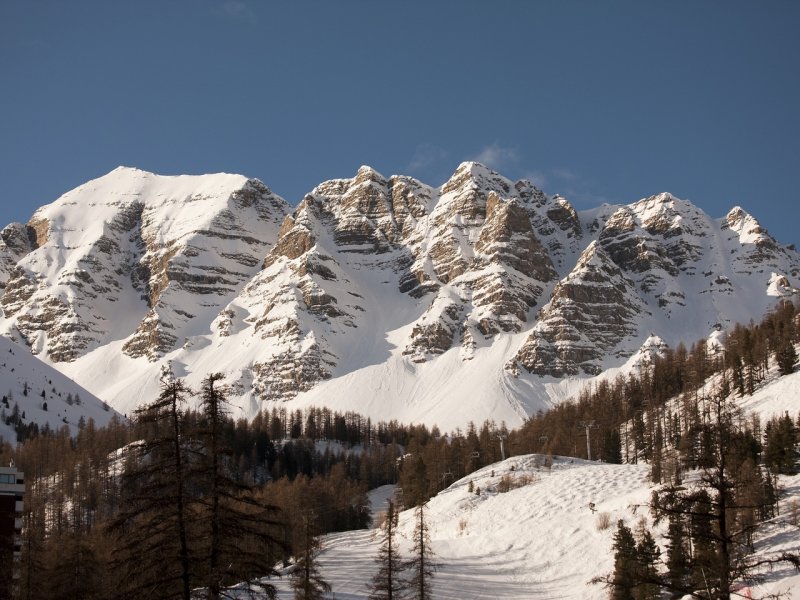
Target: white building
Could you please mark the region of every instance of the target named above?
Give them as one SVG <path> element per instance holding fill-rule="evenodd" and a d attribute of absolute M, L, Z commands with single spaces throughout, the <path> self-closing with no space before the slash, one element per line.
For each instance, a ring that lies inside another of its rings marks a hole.
<path fill-rule="evenodd" d="M 19 576 L 19 563 L 21 552 L 21 542 L 23 499 L 25 489 L 24 474 L 12 465 L 8 467 L 0 467 L 0 598 L 8 598 L 12 597 L 15 581 Z"/>

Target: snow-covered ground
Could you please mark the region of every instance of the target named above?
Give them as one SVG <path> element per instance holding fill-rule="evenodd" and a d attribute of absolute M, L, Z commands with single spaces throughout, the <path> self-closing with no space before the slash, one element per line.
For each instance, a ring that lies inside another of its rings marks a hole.
<path fill-rule="evenodd" d="M 29 349 L 16 344 L 6 337 L 0 336 L 0 397 L 6 396 L 9 406 L 0 403 L 0 415 L 11 416 L 15 403 L 25 424 L 35 422 L 41 427 L 48 425 L 53 430 L 58 430 L 66 424 L 75 435 L 81 417 L 86 421 L 93 419 L 98 426 L 105 426 L 116 412 L 88 391 L 61 373 L 32 355 Z M 6 424 L 5 420 L 0 419 L 0 437 L 9 442 L 16 442 L 16 435 L 12 426 Z"/>
<path fill-rule="evenodd" d="M 540 455 L 513 457 L 478 471 L 452 485 L 429 501 L 427 513 L 433 548 L 440 566 L 433 580 L 435 598 L 443 600 L 465 600 L 489 598 L 521 599 L 606 599 L 608 592 L 603 586 L 589 583 L 592 578 L 610 573 L 613 568 L 612 542 L 617 520 L 622 519 L 634 529 L 641 518 L 652 524 L 646 505 L 651 494 L 647 465 L 614 465 L 558 457 L 549 469 Z M 381 531 L 372 529 L 330 535 L 323 538 L 323 549 L 319 559 L 323 575 L 332 586 L 331 597 L 343 600 L 365 600 L 369 595 L 369 583 L 376 569 L 374 561 L 381 539 Z M 787 508 L 791 499 L 800 499 L 800 475 L 781 480 L 788 495 L 782 501 L 782 514 L 765 526 L 757 549 L 800 551 L 800 531 L 789 523 Z M 780 591 L 788 592 L 787 599 L 800 599 L 800 574 L 783 567 L 768 575 L 765 584 L 754 591 L 756 596 Z M 415 513 L 410 509 L 400 514 L 399 528 L 401 552 L 410 552 Z M 502 476 L 513 477 L 522 486 L 501 494 L 496 488 Z M 293 598 L 287 578 L 277 580 L 280 599 Z M 384 503 L 392 489 L 384 486 L 375 496 Z M 470 481 L 481 490 L 480 495 L 468 491 Z M 603 530 L 598 523 L 605 518 L 610 525 Z"/>
<path fill-rule="evenodd" d="M 613 567 L 613 535 L 619 518 L 634 530 L 641 519 L 653 526 L 647 506 L 652 489 L 648 465 L 613 465 L 564 457 L 556 458 L 548 469 L 544 455 L 529 455 L 510 458 L 468 475 L 431 499 L 426 513 L 432 542 L 440 567 L 433 580 L 435 598 L 465 600 L 488 598 L 527 599 L 605 599 L 609 592 L 603 586 L 589 583 L 592 578 L 610 573 Z M 332 586 L 331 599 L 364 600 L 369 597 L 369 585 L 376 568 L 375 559 L 381 540 L 380 531 L 373 529 L 334 534 L 323 538 L 323 549 L 319 559 L 323 575 Z M 792 504 L 800 502 L 800 475 L 779 479 L 783 493 L 779 515 L 763 525 L 755 546 L 758 553 L 800 550 L 800 528 L 793 523 Z M 738 400 L 746 411 L 760 414 L 763 422 L 786 411 L 794 417 L 800 412 L 800 373 L 779 377 L 775 368 L 753 396 Z M 800 600 L 800 573 L 782 565 L 766 575 L 766 582 L 752 590 L 753 598 L 784 591 L 788 600 Z M 398 530 L 402 552 L 408 553 L 412 545 L 414 511 L 401 512 Z M 395 489 L 386 485 L 370 493 L 374 515 L 379 513 Z M 502 477 L 510 477 L 520 486 L 502 494 L 496 490 Z M 289 581 L 285 578 L 276 581 L 281 599 L 292 598 Z M 604 530 L 599 524 L 603 518 L 609 523 Z M 471 483 L 480 494 L 468 491 Z M 664 534 L 663 523 L 655 532 Z M 665 547 L 663 538 L 658 540 L 663 551 Z"/>

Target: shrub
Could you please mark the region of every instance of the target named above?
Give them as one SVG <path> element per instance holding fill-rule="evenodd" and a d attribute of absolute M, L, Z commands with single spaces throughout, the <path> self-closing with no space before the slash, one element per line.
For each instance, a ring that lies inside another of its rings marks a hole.
<path fill-rule="evenodd" d="M 596 527 L 598 531 L 603 531 L 607 529 L 611 526 L 611 517 L 610 513 L 606 512 L 602 512 L 597 515 L 596 520 Z"/>

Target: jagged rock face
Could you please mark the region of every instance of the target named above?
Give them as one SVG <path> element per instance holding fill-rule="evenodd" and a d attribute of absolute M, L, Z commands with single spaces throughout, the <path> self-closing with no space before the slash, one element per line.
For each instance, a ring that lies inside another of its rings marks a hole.
<path fill-rule="evenodd" d="M 424 362 L 461 344 L 467 359 L 479 339 L 487 339 L 500 332 L 519 331 L 556 274 L 546 249 L 539 242 L 530 222 L 530 213 L 509 181 L 481 166 L 466 162 L 440 190 L 434 190 L 408 177 L 387 178 L 364 166 L 353 179 L 328 181 L 316 187 L 283 224 L 277 242 L 265 260 L 264 283 L 247 288 L 264 305 L 295 317 L 266 333 L 274 346 L 296 347 L 308 336 L 313 336 L 311 367 L 303 370 L 326 378 L 338 363 L 339 355 L 332 345 L 332 327 L 346 336 L 360 317 L 371 317 L 357 290 L 345 291 L 343 284 L 359 276 L 357 272 L 377 267 L 390 270 L 401 292 L 418 301 L 425 309 L 413 324 L 402 353 L 414 362 Z M 285 352 L 261 361 L 253 377 L 262 389 L 279 390 L 283 398 L 305 389 L 286 373 Z M 293 274 L 291 292 L 276 297 L 271 290 L 280 272 Z M 281 386 L 265 379 L 266 372 L 283 372 Z M 254 318 L 258 328 L 270 321 L 269 311 Z"/>
<path fill-rule="evenodd" d="M 23 256 L 32 251 L 36 244 L 36 232 L 19 223 L 13 223 L 0 230 L 0 292 L 4 288 L 13 271 L 15 270 L 17 263 Z"/>
<path fill-rule="evenodd" d="M 795 252 L 779 245 L 757 221 L 740 207 L 734 207 L 722 220 L 721 228 L 726 237 L 727 244 L 731 249 L 733 268 L 736 273 L 748 275 L 768 267 L 777 270 L 781 269 L 785 262 L 796 256 Z"/>
<path fill-rule="evenodd" d="M 463 163 L 441 190 L 441 194 L 429 216 L 419 220 L 417 231 L 408 238 L 414 259 L 400 289 L 420 298 L 430 291 L 437 293 L 420 320 L 415 324 L 404 352 L 418 362 L 445 352 L 460 339 L 463 358 L 471 357 L 479 339 L 487 339 L 499 333 L 518 332 L 527 323 L 529 313 L 537 304 L 557 275 L 550 256 L 540 242 L 532 223 L 532 215 L 537 218 L 541 228 L 547 219 L 538 212 L 546 204 L 543 194 L 528 184 L 520 182 L 516 185 L 476 163 Z M 418 286 L 407 285 L 407 281 L 416 282 Z"/>
<path fill-rule="evenodd" d="M 307 400 L 343 382 L 368 382 L 370 406 L 413 402 L 441 368 L 457 383 L 471 373 L 487 374 L 474 380 L 493 406 L 531 406 L 521 390 L 542 376 L 559 377 L 592 375 L 637 353 L 652 331 L 671 345 L 717 326 L 761 316 L 777 296 L 797 295 L 800 260 L 794 250 L 780 246 L 740 208 L 715 221 L 687 202 L 662 193 L 633 203 L 577 212 L 564 197 L 546 195 L 527 181 L 512 182 L 478 163 L 463 163 L 446 183 L 437 189 L 405 176 L 388 177 L 364 166 L 351 178 L 324 182 L 312 190 L 293 211 L 260 182 L 233 175 L 165 177 L 123 168 L 74 190 L 36 213 L 27 225 L 12 224 L 0 232 L 0 332 L 25 341 L 37 353 L 125 412 L 157 393 L 158 373 L 166 366 L 196 386 L 207 372 L 224 371 L 234 402 L 245 416 L 252 416 L 269 401 Z M 444 385 L 432 402 L 448 398 L 460 406 L 457 395 Z"/>
<path fill-rule="evenodd" d="M 544 290 L 544 285 L 557 277 L 549 256 L 540 243 L 532 228 L 528 213 L 516 200 L 504 201 L 495 193 L 490 193 L 487 202 L 487 217 L 475 247 L 476 257 L 472 266 L 479 274 L 470 281 L 474 306 L 488 309 L 478 323 L 478 329 L 484 335 L 491 335 L 503 331 L 518 331 L 527 320 L 527 313 L 537 302 Z"/>
<path fill-rule="evenodd" d="M 69 362 L 114 339 L 126 339 L 122 350 L 131 357 L 146 356 L 153 360 L 171 350 L 199 313 L 217 312 L 256 273 L 288 208 L 261 183 L 237 176 L 161 177 L 133 169 L 120 168 L 63 196 L 58 202 L 38 210 L 27 227 L 30 250 L 17 264 L 0 299 L 9 328 L 53 362 Z"/>
<path fill-rule="evenodd" d="M 424 215 L 426 211 L 425 204 L 430 200 L 431 190 L 413 179 L 406 177 L 393 177 L 387 180 L 379 173 L 368 167 L 361 167 L 353 179 L 328 181 L 316 187 L 309 196 L 318 206 L 317 217 L 331 226 L 334 241 L 340 251 L 371 254 L 389 252 L 414 228 L 416 219 Z"/>
<path fill-rule="evenodd" d="M 599 232 L 599 241 L 604 250 L 634 281 L 639 290 L 653 298 L 669 314 L 686 306 L 684 290 L 678 280 L 685 275 L 696 275 L 698 261 L 705 255 L 712 252 L 714 224 L 706 215 L 689 203 L 679 200 L 668 194 L 660 194 L 642 200 L 631 205 L 618 208 L 605 222 Z"/>
<path fill-rule="evenodd" d="M 140 215 L 141 235 L 144 252 L 136 266 L 137 279 L 144 282 L 144 289 L 149 309 L 133 336 L 125 344 L 122 350 L 132 357 L 146 356 L 153 361 L 173 348 L 199 312 L 212 314 L 226 305 L 252 277 L 269 249 L 278 224 L 283 221 L 287 209 L 286 204 L 259 181 L 248 180 L 240 189 L 234 189 L 222 203 L 202 194 L 185 198 L 176 198 L 169 204 L 180 204 L 174 219 L 175 227 L 165 230 L 162 220 L 165 206 L 161 203 L 149 205 Z"/>
<path fill-rule="evenodd" d="M 594 375 L 602 371 L 600 360 L 622 341 L 636 332 L 635 317 L 644 310 L 630 281 L 625 278 L 619 268 L 595 241 L 586 249 L 572 273 L 556 285 L 550 303 L 543 308 L 531 335 L 516 355 L 516 361 L 530 372 L 557 377 L 576 375 L 581 372 Z"/>
<path fill-rule="evenodd" d="M 573 267 L 574 259 L 582 251 L 584 234 L 578 214 L 566 199 L 558 195 L 551 197 L 545 194 L 526 181 L 521 181 L 514 185 L 520 199 L 528 211 L 532 226 L 542 244 L 546 247 L 553 264 L 563 276 L 563 270 Z"/>
<path fill-rule="evenodd" d="M 463 303 L 462 298 L 439 295 L 429 307 L 424 315 L 414 324 L 408 344 L 402 354 L 409 356 L 413 362 L 424 362 L 432 356 L 440 355 L 452 348 L 454 343 L 464 331 L 463 316 Z"/>

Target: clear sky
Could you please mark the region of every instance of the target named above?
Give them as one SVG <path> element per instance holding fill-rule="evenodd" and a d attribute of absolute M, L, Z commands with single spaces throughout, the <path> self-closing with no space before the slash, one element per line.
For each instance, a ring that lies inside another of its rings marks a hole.
<path fill-rule="evenodd" d="M 351 176 L 365 163 L 385 174 L 409 174 L 437 186 L 465 159 L 478 159 L 511 178 L 531 178 L 548 193 L 562 193 L 580 210 L 604 202 L 630 202 L 664 190 L 692 201 L 716 218 L 738 204 L 750 212 L 782 243 L 799 243 L 798 176 L 800 163 L 800 1 L 492 1 L 116 0 L 0 0 L 0 224 L 27 220 L 37 206 L 51 202 L 67 190 L 124 164 L 163 174 L 233 172 L 259 178 L 294 205 L 321 180 Z"/>

